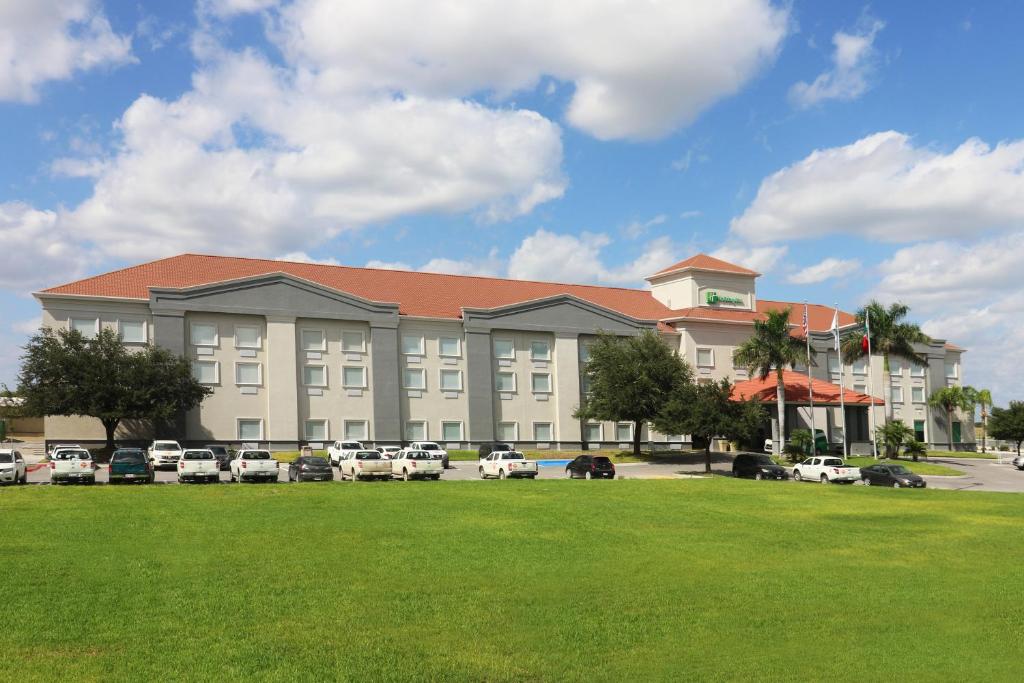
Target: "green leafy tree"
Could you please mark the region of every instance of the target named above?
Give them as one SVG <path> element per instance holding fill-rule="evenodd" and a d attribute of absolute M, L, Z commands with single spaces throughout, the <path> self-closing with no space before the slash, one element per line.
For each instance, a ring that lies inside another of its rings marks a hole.
<path fill-rule="evenodd" d="M 927 456 L 927 449 L 925 444 L 912 437 L 903 444 L 904 452 L 912 457 L 913 461 L 917 462 L 921 456 Z"/>
<path fill-rule="evenodd" d="M 812 453 L 814 448 L 814 440 L 809 429 L 796 429 L 791 432 L 790 441 L 785 453 L 788 459 L 792 462 L 797 462 Z"/>
<path fill-rule="evenodd" d="M 1017 455 L 1021 456 L 1021 445 L 1024 440 L 1024 401 L 1010 401 L 1008 408 L 993 408 L 991 413 L 990 424 L 991 435 L 995 438 L 1015 442 Z"/>
<path fill-rule="evenodd" d="M 21 409 L 27 414 L 37 415 L 88 416 L 98 418 L 105 429 L 107 450 L 114 448 L 114 434 L 121 421 L 127 419 L 167 420 L 198 405 L 212 391 L 193 379 L 189 362 L 160 347 L 150 346 L 131 352 L 122 344 L 113 330 L 103 329 L 94 339 L 86 339 L 77 331 L 44 329 L 29 339 L 24 349 L 17 393 L 24 401 Z"/>
<path fill-rule="evenodd" d="M 928 365 L 927 356 L 919 353 L 914 349 L 914 344 L 931 342 L 931 338 L 922 332 L 919 325 L 905 321 L 910 307 L 896 302 L 887 307 L 873 299 L 856 313 L 856 321 L 863 329 L 869 317 L 871 350 L 873 354 L 880 354 L 883 359 L 883 390 L 886 396 L 891 397 L 890 360 L 893 356 L 921 365 Z M 851 364 L 867 355 L 866 351 L 862 348 L 862 335 L 849 335 L 843 340 L 841 348 L 844 362 Z M 891 399 L 886 401 L 885 421 L 889 420 L 892 407 Z"/>
<path fill-rule="evenodd" d="M 954 385 L 941 388 L 933 392 L 928 400 L 930 406 L 940 408 L 945 411 L 949 450 L 953 451 L 953 414 L 955 410 L 971 411 L 973 416 L 974 403 L 970 392 L 959 386 Z"/>
<path fill-rule="evenodd" d="M 676 394 L 692 381 L 692 369 L 655 331 L 645 331 L 636 336 L 622 337 L 601 333 L 589 350 L 589 358 L 583 371 L 589 387 L 574 415 L 578 419 L 608 421 L 627 421 L 633 423 L 633 454 L 639 456 L 642 427 L 660 414 L 669 398 Z"/>
<path fill-rule="evenodd" d="M 773 452 L 778 456 L 785 432 L 785 387 L 783 372 L 787 366 L 793 369 L 799 363 L 807 360 L 806 342 L 791 335 L 790 320 L 791 307 L 781 310 L 767 312 L 764 319 L 754 321 L 754 334 L 741 344 L 734 353 L 734 363 L 747 369 L 751 376 L 757 374 L 763 381 L 775 373 L 777 388 L 777 416 L 779 440 L 773 442 Z M 811 347 L 812 363 L 816 351 Z"/>
<path fill-rule="evenodd" d="M 726 378 L 718 382 L 711 382 L 704 384 L 689 384 L 671 397 L 652 424 L 661 433 L 674 434 L 685 433 L 700 439 L 705 445 L 705 463 L 707 472 L 711 473 L 711 442 L 716 436 L 746 444 L 757 434 L 767 417 L 767 413 L 757 400 L 735 401 L 731 399 L 732 385 Z"/>
<path fill-rule="evenodd" d="M 905 446 L 908 441 L 913 440 L 915 435 L 914 431 L 901 420 L 897 419 L 886 423 L 877 427 L 875 431 L 876 438 L 876 442 L 882 444 L 884 451 L 886 457 L 891 458 L 899 457 L 900 448 Z"/>
<path fill-rule="evenodd" d="M 976 389 L 972 387 L 965 387 L 965 391 L 969 392 L 972 402 L 980 408 L 980 415 L 982 423 L 982 453 L 987 452 L 988 419 L 989 415 L 988 409 L 992 406 L 992 399 L 991 392 L 987 389 Z"/>

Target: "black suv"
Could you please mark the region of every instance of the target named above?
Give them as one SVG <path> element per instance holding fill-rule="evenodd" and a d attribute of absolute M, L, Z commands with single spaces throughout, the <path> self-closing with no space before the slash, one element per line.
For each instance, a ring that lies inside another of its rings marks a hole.
<path fill-rule="evenodd" d="M 220 471 L 230 471 L 231 452 L 225 445 L 209 444 L 202 447 L 213 452 Z"/>
<path fill-rule="evenodd" d="M 478 451 L 478 459 L 484 459 L 493 452 L 508 452 L 513 450 L 510 444 L 502 443 L 488 442 L 480 445 Z"/>
<path fill-rule="evenodd" d="M 787 470 L 773 461 L 767 454 L 742 453 L 737 455 L 733 462 L 732 470 L 735 477 L 751 477 L 758 480 L 767 479 L 784 480 L 789 478 Z"/>
<path fill-rule="evenodd" d="M 602 456 L 580 455 L 566 465 L 566 473 L 569 478 L 583 478 L 587 479 L 598 478 L 615 479 L 615 469 L 614 465 L 608 457 Z"/>

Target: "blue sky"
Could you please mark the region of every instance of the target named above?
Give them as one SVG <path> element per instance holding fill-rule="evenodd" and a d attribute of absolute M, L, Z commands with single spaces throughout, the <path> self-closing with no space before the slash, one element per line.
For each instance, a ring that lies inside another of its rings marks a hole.
<path fill-rule="evenodd" d="M 928 332 L 967 346 L 966 379 L 1010 399 L 1021 380 L 1024 298 L 1016 271 L 1024 255 L 1024 149 L 1020 128 L 1023 6 L 1014 2 L 924 3 L 767 2 L 635 4 L 629 17 L 606 3 L 501 3 L 482 0 L 458 18 L 396 10 L 383 0 L 364 13 L 327 0 L 204 0 L 193 4 L 67 0 L 0 8 L 0 46 L 22 57 L 17 64 L 0 62 L 0 265 L 0 381 L 14 382 L 19 346 L 37 321 L 38 307 L 28 292 L 89 274 L 188 250 L 642 287 L 642 275 L 701 250 L 761 269 L 759 296 L 857 306 L 871 296 L 907 302 Z"/>

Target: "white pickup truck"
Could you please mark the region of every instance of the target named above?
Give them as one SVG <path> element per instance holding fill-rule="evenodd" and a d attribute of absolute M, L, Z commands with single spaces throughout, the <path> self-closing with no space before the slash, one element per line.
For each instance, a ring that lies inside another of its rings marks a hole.
<path fill-rule="evenodd" d="M 406 481 L 416 478 L 439 480 L 443 471 L 443 465 L 441 460 L 436 458 L 428 451 L 404 449 L 393 457 L 389 462 L 392 475 L 400 477 Z"/>
<path fill-rule="evenodd" d="M 328 455 L 331 466 L 338 467 L 341 459 L 343 455 L 366 450 L 361 442 L 349 440 L 347 441 L 334 441 L 328 448 Z"/>
<path fill-rule="evenodd" d="M 522 452 L 514 451 L 493 451 L 480 462 L 479 471 L 481 479 L 494 478 L 502 479 L 511 478 L 526 478 L 533 479 L 537 477 L 539 471 L 537 462 L 527 459 Z"/>
<path fill-rule="evenodd" d="M 360 450 L 343 454 L 339 462 L 338 468 L 340 477 L 343 481 L 347 478 L 354 482 L 360 479 L 371 479 L 375 478 L 390 479 L 392 474 L 391 461 L 375 450 Z"/>
<path fill-rule="evenodd" d="M 177 441 L 163 440 L 157 440 L 148 448 L 148 456 L 153 465 L 154 469 L 159 469 L 163 467 L 176 467 L 182 455 L 182 448 Z"/>
<path fill-rule="evenodd" d="M 860 468 L 847 466 L 841 458 L 832 456 L 817 456 L 808 458 L 793 467 L 793 479 L 797 481 L 809 480 L 824 483 L 834 483 L 851 484 L 860 480 Z"/>
<path fill-rule="evenodd" d="M 274 482 L 278 481 L 279 470 L 277 461 L 273 459 L 269 451 L 261 450 L 242 449 L 235 454 L 235 458 L 231 462 L 229 468 L 231 481 L 267 481 Z"/>
<path fill-rule="evenodd" d="M 186 449 L 178 463 L 177 470 L 178 483 L 183 483 L 188 481 L 199 482 L 218 482 L 220 470 L 219 464 L 213 452 L 208 449 Z"/>
<path fill-rule="evenodd" d="M 51 455 L 50 466 L 50 478 L 52 483 L 66 483 L 74 481 L 91 484 L 95 483 L 95 473 L 96 467 L 91 455 L 87 449 L 59 448 Z"/>

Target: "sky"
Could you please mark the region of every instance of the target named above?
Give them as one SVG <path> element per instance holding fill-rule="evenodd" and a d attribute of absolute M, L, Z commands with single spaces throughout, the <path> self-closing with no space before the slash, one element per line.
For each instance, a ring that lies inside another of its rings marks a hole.
<path fill-rule="evenodd" d="M 1024 132 L 1021 119 L 1024 3 L 882 2 L 715 0 L 680 3 L 649 0 L 479 0 L 428 4 L 411 0 L 199 0 L 195 4 L 104 0 L 0 0 L 0 382 L 15 383 L 21 344 L 39 325 L 39 306 L 30 293 L 88 275 L 187 251 L 638 287 L 645 276 L 700 251 L 757 269 L 760 298 L 818 302 L 854 310 L 871 298 L 905 303 L 926 332 L 965 347 L 964 380 L 993 391 L 997 404 L 1020 398 L 1024 369 Z"/>

